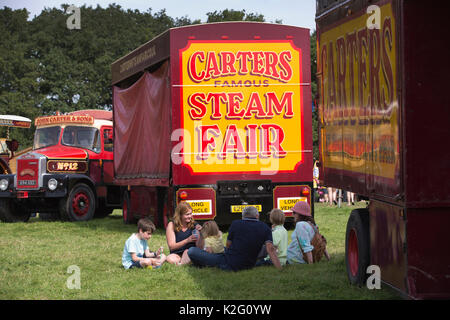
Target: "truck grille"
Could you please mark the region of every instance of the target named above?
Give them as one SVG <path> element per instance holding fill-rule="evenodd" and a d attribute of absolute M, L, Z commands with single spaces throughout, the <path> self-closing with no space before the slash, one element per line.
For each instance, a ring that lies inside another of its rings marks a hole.
<path fill-rule="evenodd" d="M 39 162 L 40 162 L 39 158 L 35 158 L 25 157 L 27 158 L 17 159 L 17 175 L 16 177 L 17 181 L 16 188 L 20 190 L 23 189 L 39 189 L 39 179 L 40 175 L 39 170 Z"/>

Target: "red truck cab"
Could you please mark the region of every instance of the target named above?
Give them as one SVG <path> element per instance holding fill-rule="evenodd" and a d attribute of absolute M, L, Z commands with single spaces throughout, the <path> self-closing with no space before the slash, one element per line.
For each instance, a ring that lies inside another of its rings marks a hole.
<path fill-rule="evenodd" d="M 5 221 L 26 221 L 33 212 L 57 213 L 62 220 L 81 221 L 93 219 L 94 215 L 104 216 L 112 212 L 120 203 L 115 194 L 117 188 L 112 185 L 113 175 L 112 112 L 100 110 L 81 110 L 64 115 L 60 115 L 40 117 L 35 120 L 36 130 L 34 140 L 33 151 L 25 154 L 17 158 L 17 174 L 0 175 L 0 220 Z"/>

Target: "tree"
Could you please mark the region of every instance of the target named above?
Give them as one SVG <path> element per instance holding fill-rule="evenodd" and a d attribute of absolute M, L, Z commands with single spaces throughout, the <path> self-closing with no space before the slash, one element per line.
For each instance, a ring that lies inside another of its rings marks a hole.
<path fill-rule="evenodd" d="M 38 67 L 39 61 L 34 58 L 32 46 L 30 42 L 30 35 L 27 22 L 28 14 L 26 10 L 14 10 L 6 7 L 0 11 L 0 28 L 2 31 L 2 37 L 0 37 L 0 114 L 7 114 L 20 115 L 33 119 L 39 114 L 34 107 L 40 98 L 37 81 L 39 74 Z M 31 145 L 33 134 L 33 130 L 19 129 L 11 129 L 9 138 L 19 140 L 22 146 Z M 0 128 L 0 134 L 3 138 L 6 133 L 6 128 Z"/>
<path fill-rule="evenodd" d="M 228 21 L 248 21 L 265 22 L 264 16 L 260 14 L 256 14 L 252 13 L 248 14 L 244 10 L 238 11 L 231 9 L 226 9 L 222 11 L 207 12 L 207 23 L 219 22 Z"/>

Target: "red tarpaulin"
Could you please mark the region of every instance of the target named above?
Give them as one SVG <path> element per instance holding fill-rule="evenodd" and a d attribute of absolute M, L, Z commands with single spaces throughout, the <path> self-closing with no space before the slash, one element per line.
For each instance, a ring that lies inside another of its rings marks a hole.
<path fill-rule="evenodd" d="M 114 157 L 115 183 L 122 185 L 131 185 L 160 186 L 169 184 L 170 164 L 170 90 L 168 78 L 168 65 L 166 61 L 157 71 L 151 73 L 145 72 L 143 76 L 129 88 L 124 89 L 114 86 L 114 142 Z"/>

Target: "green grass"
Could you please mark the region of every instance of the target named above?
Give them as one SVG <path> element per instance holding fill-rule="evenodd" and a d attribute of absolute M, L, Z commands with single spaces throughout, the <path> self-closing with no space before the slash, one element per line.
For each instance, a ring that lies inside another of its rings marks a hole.
<path fill-rule="evenodd" d="M 391 290 L 383 287 L 379 290 L 370 290 L 349 285 L 346 275 L 344 257 L 345 229 L 347 220 L 351 210 L 345 205 L 341 209 L 318 204 L 315 211 L 316 221 L 328 241 L 328 248 L 332 258 L 330 262 L 323 261 L 313 265 L 288 265 L 281 272 L 272 267 L 261 267 L 239 272 L 225 272 L 215 268 L 198 269 L 191 266 L 178 267 L 166 264 L 159 270 L 138 269 L 124 270 L 121 264 L 121 257 L 124 244 L 129 235 L 135 231 L 135 225 L 123 225 L 120 210 L 116 210 L 111 216 L 82 223 L 74 223 L 54 221 L 43 221 L 38 218 L 33 218 L 27 223 L 0 223 L 0 299 L 171 299 L 175 300 L 190 299 L 287 299 L 396 299 L 400 298 Z M 81 289 L 68 289 L 66 283 L 71 274 L 67 273 L 67 268 L 72 265 L 79 266 L 81 275 Z M 164 230 L 157 230 L 149 242 L 150 249 L 156 249 L 162 244 L 168 253 Z"/>

